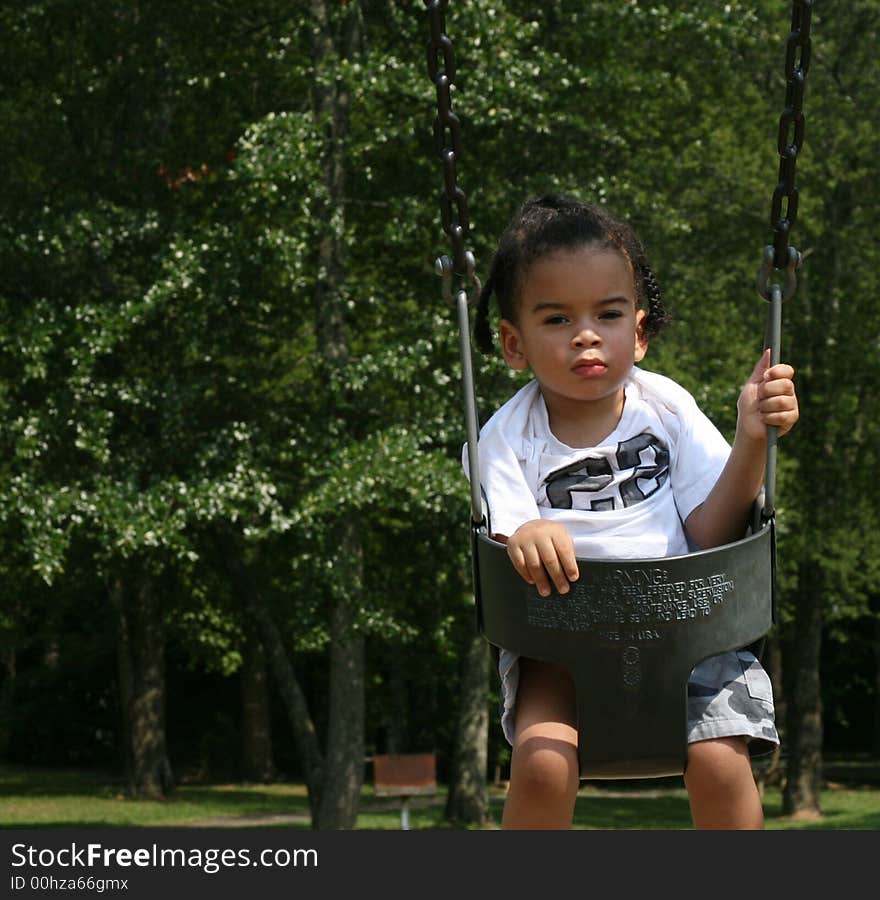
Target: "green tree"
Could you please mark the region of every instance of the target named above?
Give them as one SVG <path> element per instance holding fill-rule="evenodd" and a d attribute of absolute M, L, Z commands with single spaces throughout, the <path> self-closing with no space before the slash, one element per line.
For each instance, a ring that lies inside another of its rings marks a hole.
<path fill-rule="evenodd" d="M 468 569 L 456 339 L 432 269 L 434 257 L 446 249 L 435 200 L 442 181 L 432 145 L 433 91 L 425 72 L 426 17 L 420 1 L 188 6 L 195 28 L 170 3 L 71 6 L 58 0 L 1 12 L 4 82 L 0 169 L 6 215 L 0 227 L 1 536 L 6 591 L 0 621 L 6 737 L 22 734 L 13 694 L 35 683 L 47 658 L 64 673 L 87 639 L 68 625 L 86 593 L 102 624 L 84 661 L 116 649 L 134 788 L 157 795 L 171 783 L 162 736 L 163 655 L 187 649 L 190 664 L 232 673 L 241 665 L 240 640 L 254 623 L 284 707 L 319 828 L 352 824 L 365 751 L 383 741 L 408 749 L 437 749 L 456 786 L 456 818 L 479 820 L 486 712 L 485 667 L 464 586 Z M 559 187 L 605 202 L 630 216 L 645 238 L 677 325 L 650 349 L 648 363 L 682 381 L 728 434 L 733 429 L 737 391 L 757 352 L 764 305 L 753 292 L 775 173 L 785 17 L 773 3 L 492 3 L 461 0 L 447 14 L 459 66 L 454 98 L 465 136 L 458 177 L 469 196 L 478 269 L 487 262 L 496 235 L 524 194 Z M 803 423 L 783 444 L 780 505 L 783 664 L 791 810 L 813 806 L 821 758 L 820 696 L 851 696 L 856 678 L 844 657 L 875 617 L 873 483 L 876 316 L 867 304 L 877 277 L 869 235 L 877 209 L 871 82 L 875 5 L 864 1 L 828 16 L 817 8 L 797 243 L 807 252 L 799 292 L 786 313 L 786 350 L 800 371 Z M 479 405 L 486 416 L 519 384 L 498 359 L 480 359 Z M 821 635 L 835 654 L 821 660 L 837 677 L 825 687 L 818 680 Z M 489 756 L 504 752 L 492 727 Z"/>

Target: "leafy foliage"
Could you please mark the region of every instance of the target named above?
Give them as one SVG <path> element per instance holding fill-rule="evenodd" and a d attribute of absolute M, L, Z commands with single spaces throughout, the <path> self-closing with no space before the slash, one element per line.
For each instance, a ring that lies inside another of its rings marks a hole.
<path fill-rule="evenodd" d="M 307 9 L 274 1 L 190 4 L 197 29 L 170 4 L 87 4 L 71 17 L 68 3 L 52 1 L 3 9 L 0 170 L 7 213 L 0 225 L 0 537 L 7 586 L 0 621 L 5 660 L 35 660 L 22 629 L 49 599 L 71 610 L 81 589 L 101 598 L 111 575 L 144 563 L 164 578 L 166 623 L 187 666 L 230 675 L 239 663 L 239 617 L 209 535 L 217 523 L 237 529 L 299 663 L 314 674 L 328 639 L 328 603 L 345 592 L 335 526 L 356 517 L 365 536 L 365 584 L 355 626 L 368 636 L 374 676 L 373 710 L 382 710 L 397 665 L 406 672 L 412 711 L 415 741 L 450 740 L 459 633 L 468 574 L 456 339 L 432 269 L 434 256 L 445 250 L 436 203 L 441 173 L 432 148 L 433 91 L 424 70 L 426 26 L 421 2 L 362 1 L 363 39 L 354 57 L 313 68 Z M 729 435 L 734 427 L 736 395 L 757 354 L 764 306 L 753 291 L 776 169 L 776 125 L 784 94 L 781 42 L 789 24 L 769 0 L 677 4 L 558 0 L 542 4 L 461 0 L 447 15 L 459 65 L 454 98 L 466 143 L 458 174 L 471 202 L 473 248 L 484 266 L 500 229 L 525 194 L 554 187 L 597 199 L 630 216 L 645 240 L 674 314 L 676 326 L 653 345 L 646 362 L 683 382 Z M 795 235 L 806 255 L 799 293 L 786 311 L 785 353 L 798 367 L 804 421 L 783 444 L 780 499 L 785 628 L 796 614 L 798 570 L 806 559 L 820 566 L 826 595 L 836 696 L 865 679 L 847 668 L 845 647 L 863 635 L 877 581 L 876 463 L 878 371 L 877 252 L 872 240 L 877 213 L 877 5 L 864 0 L 827 13 L 817 4 L 800 216 Z M 321 173 L 324 126 L 310 103 L 309 86 L 322 80 L 346 85 L 351 95 L 345 206 L 325 218 Z M 346 256 L 342 297 L 350 354 L 343 367 L 329 367 L 317 354 L 316 247 L 328 232 L 343 238 Z M 518 383 L 498 359 L 480 359 L 478 400 L 486 416 Z M 34 639 L 49 644 L 67 629 L 63 618 L 47 621 Z M 370 739 L 381 746 L 384 726 L 373 725 Z"/>

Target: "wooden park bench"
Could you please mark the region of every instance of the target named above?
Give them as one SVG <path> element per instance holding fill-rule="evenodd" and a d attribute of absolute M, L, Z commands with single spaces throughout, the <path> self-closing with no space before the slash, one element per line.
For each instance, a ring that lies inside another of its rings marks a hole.
<path fill-rule="evenodd" d="M 377 755 L 373 757 L 374 775 L 374 789 L 377 797 L 392 796 L 401 796 L 401 830 L 410 830 L 409 811 L 409 801 L 412 796 L 421 795 L 433 795 L 436 791 L 436 756 L 432 753 L 424 754 L 405 754 Z"/>

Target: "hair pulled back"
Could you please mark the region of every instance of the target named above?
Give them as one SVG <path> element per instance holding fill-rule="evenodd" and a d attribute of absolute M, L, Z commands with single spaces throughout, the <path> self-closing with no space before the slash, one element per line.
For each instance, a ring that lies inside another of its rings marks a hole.
<path fill-rule="evenodd" d="M 493 337 L 489 319 L 490 298 L 495 294 L 501 316 L 515 322 L 520 282 L 532 264 L 544 256 L 560 251 L 574 251 L 584 247 L 600 249 L 615 248 L 627 258 L 633 269 L 638 306 L 646 308 L 647 314 L 642 325 L 644 338 L 654 337 L 668 323 L 669 317 L 662 303 L 660 289 L 641 242 L 630 225 L 614 218 L 608 211 L 598 206 L 584 203 L 574 197 L 558 194 L 548 194 L 525 201 L 501 237 L 478 301 L 475 320 L 474 335 L 477 346 L 484 353 L 492 353 Z"/>

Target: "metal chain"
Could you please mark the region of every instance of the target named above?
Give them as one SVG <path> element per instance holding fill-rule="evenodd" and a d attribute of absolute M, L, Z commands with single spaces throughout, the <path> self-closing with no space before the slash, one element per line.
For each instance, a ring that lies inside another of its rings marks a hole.
<path fill-rule="evenodd" d="M 803 112 L 803 100 L 811 53 L 811 40 L 810 31 L 813 0 L 793 0 L 791 31 L 786 43 L 785 74 L 787 85 L 786 90 L 785 107 L 780 117 L 778 136 L 778 151 L 780 158 L 778 183 L 773 193 L 770 220 L 774 233 L 772 255 L 766 249 L 758 279 L 758 291 L 767 300 L 771 293 L 767 283 L 770 267 L 787 270 L 786 285 L 783 294 L 785 300 L 793 293 L 796 285 L 794 271 L 800 263 L 800 254 L 789 245 L 789 238 L 797 217 L 798 205 L 798 191 L 795 182 L 797 160 L 803 145 L 805 130 L 805 118 Z"/>
<path fill-rule="evenodd" d="M 784 111 L 780 117 L 777 147 L 780 158 L 779 179 L 772 198 L 770 222 L 774 232 L 774 243 L 765 247 L 757 279 L 757 292 L 769 302 L 764 346 L 770 348 L 770 365 L 780 362 L 782 303 L 794 294 L 797 286 L 796 271 L 801 262 L 801 253 L 788 242 L 797 217 L 798 195 L 795 180 L 797 159 L 803 145 L 805 126 L 803 99 L 811 52 L 810 30 L 813 0 L 792 0 L 792 28 L 786 43 L 785 72 L 787 85 Z M 774 519 L 775 507 L 777 456 L 777 427 L 767 426 L 767 439 L 762 520 L 766 523 Z M 774 272 L 785 269 L 785 284 L 772 283 Z"/>
<path fill-rule="evenodd" d="M 455 59 L 453 45 L 445 31 L 445 16 L 449 0 L 424 0 L 429 14 L 431 38 L 427 45 L 428 73 L 436 88 L 438 112 L 434 122 L 435 147 L 442 162 L 445 189 L 440 201 L 443 227 L 451 242 L 454 258 L 444 255 L 436 260 L 435 270 L 442 278 L 442 290 L 445 300 L 456 309 L 462 370 L 462 381 L 469 471 L 472 527 L 475 532 L 487 530 L 487 519 L 483 509 L 478 445 L 479 431 L 470 338 L 470 322 L 469 307 L 480 291 L 480 283 L 475 273 L 475 258 L 464 244 L 470 230 L 466 195 L 457 182 L 456 162 L 461 156 L 461 122 L 452 110 L 450 90 L 455 78 Z M 455 291 L 452 284 L 454 275 L 458 275 L 461 282 Z"/>
<path fill-rule="evenodd" d="M 427 45 L 427 62 L 429 76 L 436 89 L 438 113 L 433 124 L 435 148 L 443 166 L 444 192 L 439 196 L 443 229 L 450 239 L 452 250 L 452 261 L 444 256 L 437 260 L 437 272 L 444 277 L 444 296 L 452 300 L 451 280 L 453 272 L 473 285 L 480 285 L 475 275 L 475 261 L 472 253 L 465 248 L 470 226 L 467 197 L 457 180 L 457 162 L 461 157 L 461 122 L 452 109 L 451 88 L 455 79 L 455 56 L 452 42 L 445 31 L 445 15 L 450 0 L 425 0 L 429 17 L 431 37 Z"/>

